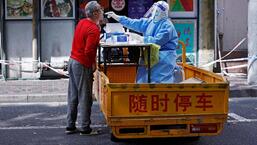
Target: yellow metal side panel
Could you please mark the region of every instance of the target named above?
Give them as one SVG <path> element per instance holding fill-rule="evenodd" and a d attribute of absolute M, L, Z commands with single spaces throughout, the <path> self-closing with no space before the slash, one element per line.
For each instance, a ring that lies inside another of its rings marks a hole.
<path fill-rule="evenodd" d="M 210 75 L 202 74 L 202 80 L 205 80 L 207 82 L 214 82 L 214 78 L 209 76 Z"/>
<path fill-rule="evenodd" d="M 97 69 L 94 74 L 93 89 L 94 96 L 98 102 L 100 95 L 99 97 L 100 87 L 99 83 L 100 83 L 99 79 L 100 75 L 98 74 L 100 73 Z"/>
<path fill-rule="evenodd" d="M 98 101 L 101 107 L 102 112 L 104 113 L 105 117 L 107 117 L 107 102 L 108 98 L 107 95 L 108 97 L 107 91 L 108 93 L 107 84 L 109 83 L 109 79 L 101 72 L 99 72 L 97 73 L 98 77 L 99 89 L 98 88 L 99 93 L 98 91 L 98 97 L 97 101 Z"/>
<path fill-rule="evenodd" d="M 116 64 L 114 65 L 107 65 L 107 71 L 106 75 L 108 78 L 111 84 L 112 83 L 135 83 L 136 71 L 136 67 L 137 69 L 136 65 L 124 65 L 126 64 L 120 65 Z M 102 71 L 104 67 L 103 65 L 102 65 L 101 66 Z"/>
<path fill-rule="evenodd" d="M 223 123 L 227 120 L 227 116 L 226 114 L 220 115 L 210 114 L 208 115 L 188 115 L 164 116 L 146 116 L 140 117 L 142 116 L 121 117 L 111 117 L 109 123 L 108 121 L 108 125 L 113 126 L 125 126 L 144 125 L 163 125 L 182 124 L 188 124 L 211 123 Z"/>
<path fill-rule="evenodd" d="M 172 92 L 171 91 L 161 92 L 156 91 L 156 92 L 147 91 L 133 92 L 112 92 L 111 99 L 112 100 L 111 104 L 112 116 L 118 117 L 133 116 L 139 115 L 142 116 L 149 116 L 153 115 L 164 116 L 169 115 L 173 116 L 180 115 L 192 115 L 215 114 L 222 114 L 227 113 L 226 108 L 224 102 L 226 102 L 225 97 L 224 91 L 207 91 L 209 92 L 201 91 L 185 91 L 181 90 Z"/>
<path fill-rule="evenodd" d="M 117 83 L 110 83 L 108 77 L 101 72 L 101 83 L 100 81 L 101 90 L 99 95 L 101 99 L 101 107 L 108 121 L 108 117 L 128 117 L 130 118 L 134 116 L 140 117 L 153 116 L 160 116 L 164 117 L 167 116 L 202 115 L 212 115 L 219 114 L 217 115 L 227 114 L 228 110 L 228 97 L 229 85 L 227 81 L 222 77 L 215 74 L 211 72 L 205 71 L 189 65 L 184 65 L 185 73 L 187 77 L 196 77 L 200 78 L 205 79 L 206 83 L 204 84 L 139 84 Z"/>
<path fill-rule="evenodd" d="M 185 64 L 183 64 L 184 71 L 185 73 L 185 77 L 186 79 L 194 77 L 195 78 L 201 79 L 202 80 L 206 82 L 207 83 L 217 83 L 226 82 L 225 78 L 223 78 L 223 77 L 212 72 L 208 71 L 192 66 Z"/>
<path fill-rule="evenodd" d="M 190 77 L 195 77 L 194 73 L 195 74 L 196 73 L 192 70 L 187 68 L 185 68 L 184 72 L 185 70 L 185 79 L 192 78 Z"/>
<path fill-rule="evenodd" d="M 107 75 L 111 83 L 124 83 L 122 82 L 131 83 L 135 83 L 136 71 L 136 66 L 126 66 L 122 65 L 124 66 L 108 66 L 107 73 Z"/>

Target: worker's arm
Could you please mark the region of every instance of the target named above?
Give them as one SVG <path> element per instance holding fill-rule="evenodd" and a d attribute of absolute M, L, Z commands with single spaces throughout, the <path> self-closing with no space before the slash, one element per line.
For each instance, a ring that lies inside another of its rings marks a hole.
<path fill-rule="evenodd" d="M 137 32 L 141 33 L 145 33 L 146 30 L 150 22 L 150 20 L 146 18 L 136 19 L 131 19 L 127 17 L 123 16 L 121 16 L 119 20 L 120 23 L 124 26 Z"/>

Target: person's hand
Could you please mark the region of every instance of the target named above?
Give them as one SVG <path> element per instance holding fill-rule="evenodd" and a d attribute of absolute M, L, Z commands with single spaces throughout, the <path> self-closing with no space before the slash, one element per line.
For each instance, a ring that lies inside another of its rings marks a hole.
<path fill-rule="evenodd" d="M 107 16 L 107 18 L 111 18 L 111 17 L 117 21 L 119 21 L 120 17 L 120 16 L 116 14 L 112 11 L 105 13 Z"/>

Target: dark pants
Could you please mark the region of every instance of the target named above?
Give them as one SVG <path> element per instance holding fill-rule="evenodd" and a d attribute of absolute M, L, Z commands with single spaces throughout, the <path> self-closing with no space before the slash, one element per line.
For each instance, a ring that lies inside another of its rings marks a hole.
<path fill-rule="evenodd" d="M 75 125 L 77 118 L 78 109 L 78 105 L 79 103 L 81 118 L 81 130 L 85 130 L 89 128 L 91 123 L 90 117 L 91 113 L 92 101 L 92 91 L 93 77 L 93 73 L 92 68 L 87 68 L 85 67 L 80 63 L 73 59 L 70 59 L 69 62 L 68 68 L 70 79 L 69 77 L 68 96 L 68 100 L 67 121 L 67 127 L 73 127 L 77 126 Z"/>

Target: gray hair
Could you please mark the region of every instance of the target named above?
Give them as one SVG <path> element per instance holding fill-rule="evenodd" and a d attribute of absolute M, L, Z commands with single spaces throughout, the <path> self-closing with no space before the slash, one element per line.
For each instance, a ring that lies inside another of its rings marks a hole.
<path fill-rule="evenodd" d="M 99 7 L 100 6 L 97 1 L 90 1 L 90 3 L 89 1 L 85 7 L 85 11 L 86 17 L 93 18 L 93 12 L 97 10 Z"/>

